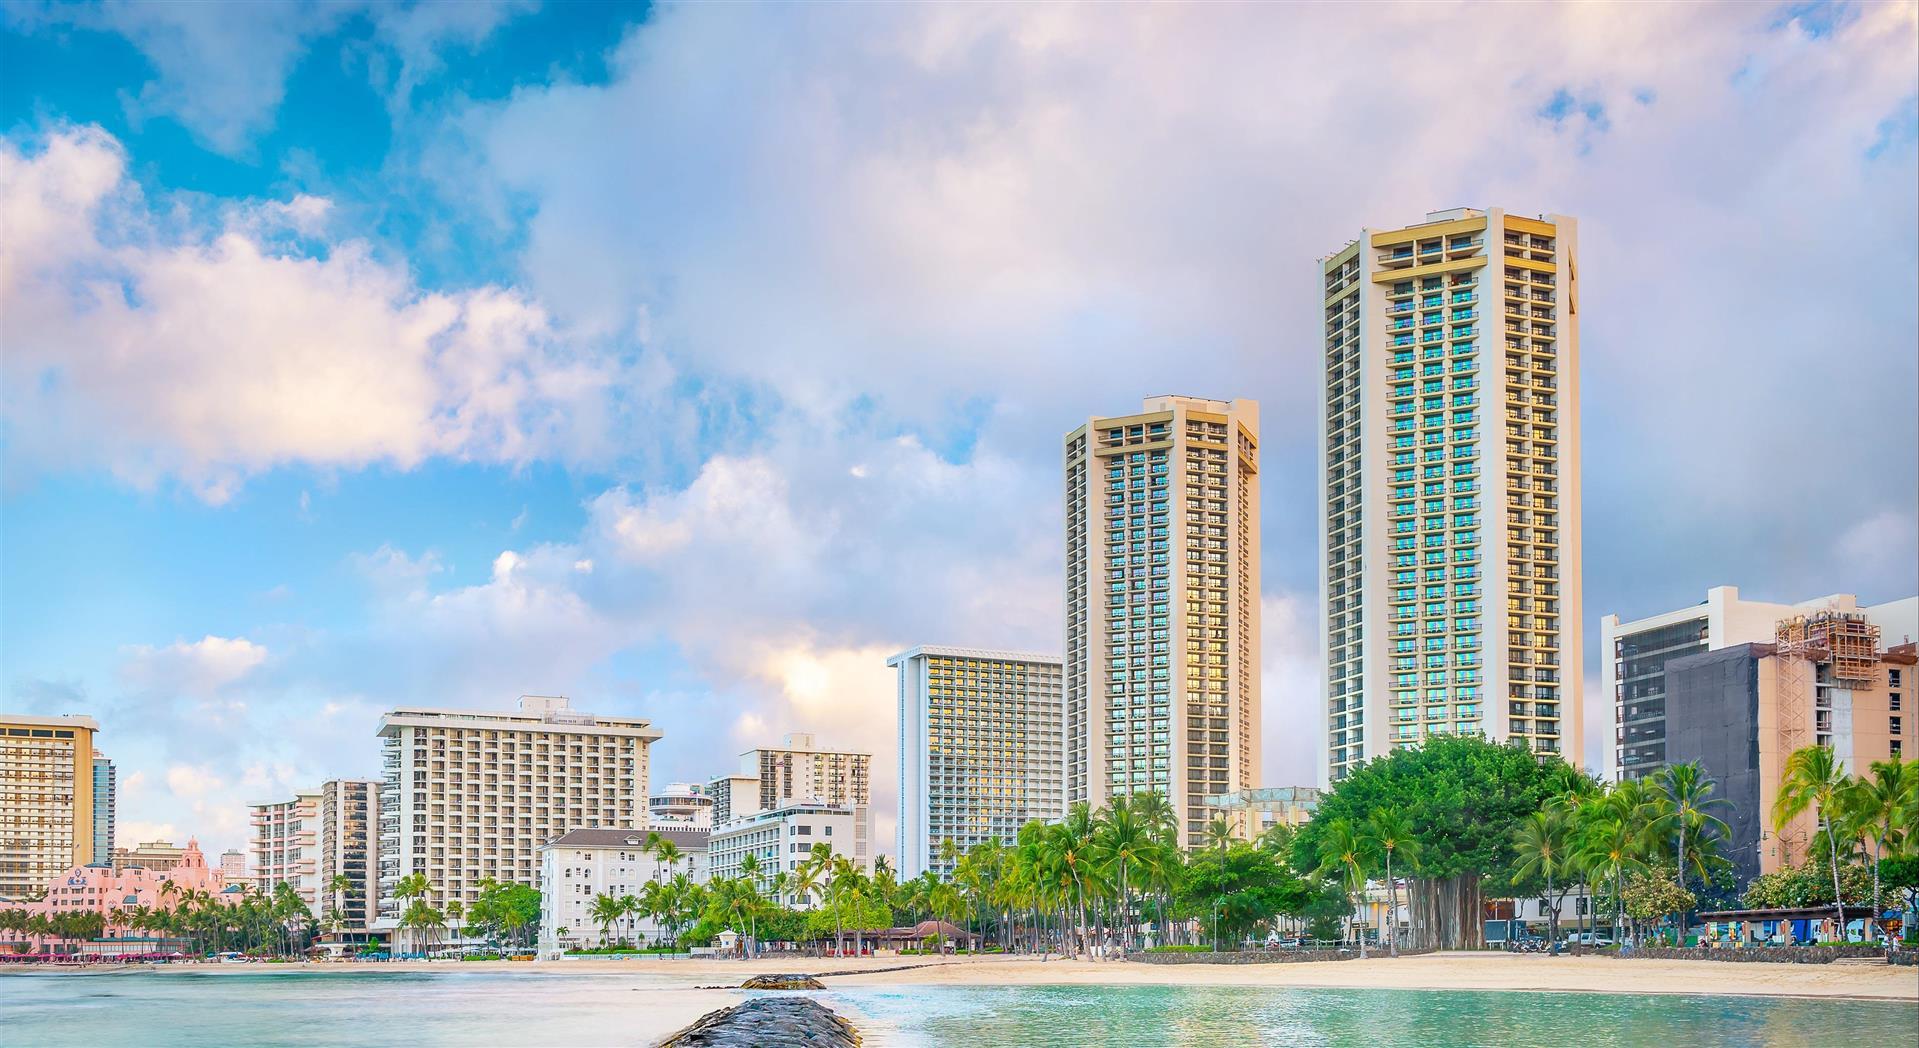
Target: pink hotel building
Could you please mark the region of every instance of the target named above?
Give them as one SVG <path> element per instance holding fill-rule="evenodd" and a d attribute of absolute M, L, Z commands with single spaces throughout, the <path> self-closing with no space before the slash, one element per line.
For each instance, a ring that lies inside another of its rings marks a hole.
<path fill-rule="evenodd" d="M 219 870 L 208 866 L 195 840 L 189 842 L 177 866 L 157 872 L 141 867 L 114 868 L 109 865 L 76 865 L 55 879 L 44 899 L 18 905 L 29 914 L 55 914 L 94 911 L 108 916 L 115 909 L 130 910 L 140 906 L 155 908 L 173 905 L 174 894 L 185 891 L 203 892 L 237 901 L 246 888 L 243 883 L 228 884 Z M 175 893 L 162 895 L 164 884 L 175 884 Z"/>

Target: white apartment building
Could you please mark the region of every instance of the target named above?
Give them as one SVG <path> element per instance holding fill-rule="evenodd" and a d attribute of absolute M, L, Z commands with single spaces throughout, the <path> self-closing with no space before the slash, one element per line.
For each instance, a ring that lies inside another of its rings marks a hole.
<path fill-rule="evenodd" d="M 301 790 L 292 799 L 249 805 L 253 837 L 251 848 L 255 888 L 270 897 L 280 883 L 287 883 L 296 891 L 316 917 L 322 912 L 320 885 L 320 814 L 322 795 L 320 790 Z"/>
<path fill-rule="evenodd" d="M 859 816 L 852 806 L 808 801 L 788 803 L 735 820 L 713 831 L 709 845 L 712 879 L 732 879 L 741 875 L 741 861 L 749 853 L 758 857 L 762 890 L 769 891 L 776 873 L 791 874 L 809 860 L 815 844 L 825 843 L 835 856 L 842 856 L 870 871 L 870 863 L 855 853 L 852 845 L 858 840 Z M 817 892 L 804 897 L 788 890 L 783 901 L 793 907 L 808 908 L 819 900 Z"/>
<path fill-rule="evenodd" d="M 803 802 L 845 806 L 852 810 L 854 821 L 854 841 L 845 851 L 869 871 L 872 867 L 871 828 L 871 753 L 820 749 L 811 733 L 786 734 L 782 747 L 761 747 L 741 753 L 738 773 L 713 780 L 707 790 L 713 795 L 715 829 L 753 814 Z"/>
<path fill-rule="evenodd" d="M 1565 215 L 1524 218 L 1497 210 L 1457 209 L 1430 213 L 1424 222 L 1398 229 L 1370 230 L 1323 262 L 1324 330 L 1319 466 L 1324 512 L 1321 552 L 1324 747 L 1320 781 L 1336 782 L 1365 760 L 1440 733 L 1480 732 L 1495 740 L 1521 739 L 1531 750 L 1581 759 L 1581 547 L 1577 224 Z"/>
<path fill-rule="evenodd" d="M 230 884 L 248 879 L 246 859 L 245 853 L 235 849 L 230 849 L 221 854 L 220 865 L 220 870 L 223 880 Z"/>
<path fill-rule="evenodd" d="M 1101 806 L 1116 792 L 1160 792 L 1177 812 L 1184 847 L 1198 845 L 1208 816 L 1206 797 L 1256 787 L 1260 778 L 1260 517 L 1257 404 L 1163 395 L 1145 400 L 1138 415 L 1091 419 L 1065 436 L 1066 608 L 1064 668 L 1067 801 Z"/>
<path fill-rule="evenodd" d="M 1602 689 L 1614 712 L 1614 729 L 1606 735 L 1602 768 L 1613 781 L 1642 778 L 1667 766 L 1666 664 L 1674 659 L 1749 643 L 1773 643 L 1779 621 L 1822 611 L 1860 612 L 1881 629 L 1884 646 L 1891 647 L 1919 636 L 1919 596 L 1863 608 L 1852 594 L 1834 594 L 1792 604 L 1745 600 L 1734 586 L 1710 588 L 1702 603 L 1621 623 L 1617 615 L 1606 615 L 1601 623 Z"/>
<path fill-rule="evenodd" d="M 602 928 L 592 915 L 593 901 L 602 894 L 617 899 L 640 896 L 648 883 L 663 882 L 683 873 L 700 885 L 710 880 L 709 833 L 705 828 L 658 826 L 648 830 L 576 829 L 540 846 L 542 907 L 538 955 L 556 958 L 569 949 L 599 946 Z M 610 939 L 637 942 L 657 940 L 664 931 L 651 916 L 629 915 L 605 929 Z M 672 864 L 664 863 L 651 847 L 656 840 L 671 842 L 680 853 Z"/>
<path fill-rule="evenodd" d="M 599 717 L 571 709 L 566 697 L 521 696 L 517 712 L 400 708 L 384 716 L 380 723 L 385 772 L 379 799 L 379 929 L 395 928 L 402 908 L 392 889 L 403 876 L 423 873 L 429 885 L 425 900 L 440 910 L 455 899 L 471 907 L 485 878 L 530 885 L 538 883 L 540 846 L 571 830 L 584 828 L 645 829 L 649 746 L 663 734 L 643 719 Z"/>
<path fill-rule="evenodd" d="M 942 842 L 951 838 L 960 854 L 987 840 L 1012 845 L 1020 827 L 1030 820 L 1057 821 L 1064 815 L 1064 710 L 1062 694 L 1062 660 L 1056 656 L 956 647 L 920 646 L 890 657 L 886 662 L 898 671 L 899 791 L 896 854 L 900 879 L 910 879 L 929 869 L 950 876 L 952 866 L 941 858 Z"/>
<path fill-rule="evenodd" d="M 378 868 L 377 857 L 380 780 L 367 779 L 335 779 L 321 786 L 318 826 L 318 877 L 319 903 L 314 910 L 316 917 L 336 908 L 345 922 L 336 937 L 343 941 L 363 941 L 378 915 Z M 352 883 L 343 891 L 333 890 L 335 876 L 344 876 Z"/>

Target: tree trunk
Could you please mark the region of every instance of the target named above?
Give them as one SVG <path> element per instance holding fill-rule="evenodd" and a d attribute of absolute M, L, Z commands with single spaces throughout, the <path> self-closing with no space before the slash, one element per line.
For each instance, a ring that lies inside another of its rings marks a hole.
<path fill-rule="evenodd" d="M 1412 913 L 1412 925 L 1408 935 L 1408 945 L 1415 949 L 1467 950 L 1480 948 L 1484 943 L 1480 880 L 1477 874 L 1466 873 L 1443 879 L 1416 878 L 1409 880 L 1409 903 Z"/>
<path fill-rule="evenodd" d="M 1548 884 L 1548 917 L 1550 945 L 1558 943 L 1557 929 L 1558 909 L 1558 902 L 1554 890 L 1554 880 L 1549 867 L 1547 876 Z"/>
<path fill-rule="evenodd" d="M 1843 903 L 1838 866 L 1836 834 L 1830 820 L 1823 818 L 1824 813 L 1822 810 L 1822 820 L 1825 825 L 1832 857 L 1831 870 L 1835 895 L 1835 909 L 1836 919 L 1835 932 L 1840 942 L 1844 942 L 1846 938 L 1846 924 L 1843 913 Z"/>
<path fill-rule="evenodd" d="M 1685 852 L 1685 829 L 1683 821 L 1680 826 L 1678 840 L 1678 866 L 1677 871 L 1678 885 L 1683 894 L 1686 877 Z M 1689 919 L 1689 908 L 1682 906 L 1679 925 L 1676 936 L 1676 945 L 1684 948 Z"/>
<path fill-rule="evenodd" d="M 1396 931 L 1397 899 L 1396 883 L 1392 875 L 1392 849 L 1386 849 L 1386 867 L 1385 871 L 1389 897 L 1389 910 L 1385 923 L 1389 956 L 1397 957 L 1398 953 L 1397 935 Z"/>

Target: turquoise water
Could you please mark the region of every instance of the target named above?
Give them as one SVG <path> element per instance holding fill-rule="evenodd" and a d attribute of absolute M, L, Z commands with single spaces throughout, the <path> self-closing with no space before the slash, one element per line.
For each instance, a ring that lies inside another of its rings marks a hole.
<path fill-rule="evenodd" d="M 848 986 L 816 996 L 866 1020 L 870 1044 L 1031 1046 L 1038 1048 L 1093 1046 L 1571 1046 L 1682 1045 L 1687 1048 L 1723 1046 L 1913 1045 L 1919 1037 L 1919 1003 L 1517 992 L 1058 986 L 1054 987 Z M 518 972 L 184 972 L 0 975 L 0 1043 L 10 1048 L 64 1045 L 154 1046 L 645 1045 L 682 1024 L 687 1013 L 738 1000 L 736 992 L 689 994 L 684 980 L 639 975 Z"/>

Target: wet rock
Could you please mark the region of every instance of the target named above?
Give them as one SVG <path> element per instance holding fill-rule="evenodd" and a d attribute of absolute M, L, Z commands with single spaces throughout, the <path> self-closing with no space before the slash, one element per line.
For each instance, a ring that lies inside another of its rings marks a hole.
<path fill-rule="evenodd" d="M 742 984 L 742 988 L 754 990 L 816 990 L 825 989 L 824 984 L 818 979 L 806 974 L 769 974 L 751 977 Z"/>
<path fill-rule="evenodd" d="M 660 1048 L 855 1048 L 862 1043 L 858 1031 L 843 1018 L 811 998 L 771 997 L 757 999 L 709 1013 L 661 1042 Z"/>

